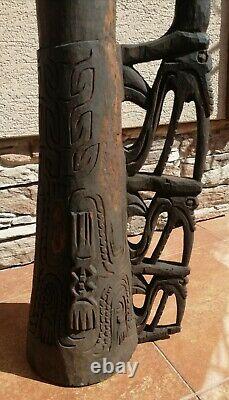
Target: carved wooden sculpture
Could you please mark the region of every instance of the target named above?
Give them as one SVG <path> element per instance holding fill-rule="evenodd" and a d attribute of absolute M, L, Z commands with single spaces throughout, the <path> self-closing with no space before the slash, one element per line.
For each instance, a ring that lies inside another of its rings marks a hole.
<path fill-rule="evenodd" d="M 152 341 L 166 338 L 180 330 L 185 307 L 187 275 L 194 234 L 194 221 L 193 212 L 197 205 L 196 197 L 201 191 L 201 178 L 203 171 L 208 142 L 209 118 L 212 107 L 212 100 L 208 77 L 211 68 L 206 31 L 209 20 L 210 0 L 177 0 L 174 22 L 166 34 L 158 40 L 137 45 L 117 46 L 115 39 L 115 0 L 37 0 L 37 6 L 40 48 L 38 53 L 40 104 L 40 162 L 36 250 L 34 277 L 28 330 L 27 351 L 30 364 L 46 380 L 65 386 L 79 386 L 93 384 L 108 377 L 103 373 L 93 374 L 91 364 L 104 358 L 114 363 L 129 360 L 138 342 Z M 193 179 L 171 177 L 163 175 L 184 103 L 194 101 L 197 115 L 197 149 Z M 150 174 L 139 172 L 145 161 L 155 136 L 166 93 L 171 90 L 175 93 L 174 106 L 164 148 L 154 173 Z M 121 102 L 124 98 L 147 110 L 145 121 L 139 138 L 123 150 L 121 134 Z M 172 263 L 159 258 L 173 229 L 182 225 L 184 232 L 184 249 L 181 263 Z M 126 153 L 128 205 L 129 216 L 140 215 L 146 218 L 145 230 L 138 245 L 127 244 L 126 229 L 126 172 L 124 154 Z M 163 59 L 154 84 L 151 89 L 134 67 L 136 63 Z M 170 295 L 177 297 L 177 319 L 173 325 L 163 326 L 158 323 Z M 146 254 L 160 214 L 168 211 L 168 220 L 159 242 L 150 258 Z M 146 324 L 158 291 L 164 292 L 152 323 Z M 140 193 L 146 191 L 157 192 L 150 205 L 146 207 Z M 133 306 L 132 293 L 145 295 L 144 305 L 140 308 Z M 152 276 L 150 281 L 145 279 L 145 274 Z M 124 86 L 122 78 L 122 60 L 124 75 Z"/>
<path fill-rule="evenodd" d="M 138 139 L 131 145 L 126 146 L 125 150 L 127 163 L 128 181 L 128 193 L 129 215 L 140 215 L 145 217 L 146 221 L 144 233 L 138 244 L 130 244 L 130 252 L 132 265 L 134 294 L 144 294 L 146 300 L 141 308 L 134 307 L 137 318 L 137 328 L 140 342 L 152 341 L 167 338 L 172 334 L 180 331 L 185 308 L 187 277 L 189 273 L 189 263 L 193 243 L 195 226 L 194 219 L 194 211 L 198 204 L 197 197 L 202 188 L 201 181 L 208 147 L 209 127 L 209 119 L 213 105 L 213 99 L 210 82 L 211 60 L 207 51 L 209 40 L 206 31 L 209 23 L 210 7 L 210 0 L 177 0 L 173 24 L 166 34 L 158 40 L 138 45 L 132 45 L 122 46 L 126 100 L 132 101 L 147 111 L 144 124 Z M 186 102 L 195 102 L 197 123 L 196 156 L 193 174 L 193 179 L 187 178 L 167 176 L 163 174 L 174 140 L 182 110 Z M 147 157 L 156 133 L 166 94 L 170 91 L 174 91 L 174 103 L 164 147 L 153 174 L 139 172 Z M 172 231 L 176 227 L 183 227 L 183 256 L 180 263 L 171 263 L 160 258 Z M 163 59 L 152 89 L 134 68 L 134 64 L 158 59 Z M 173 325 L 160 326 L 160 319 L 165 308 L 168 297 L 173 295 L 176 299 L 177 307 L 177 318 Z M 168 212 L 168 220 L 157 245 L 150 258 L 146 256 L 159 216 L 164 212 Z M 159 291 L 164 292 L 152 323 L 146 324 L 156 296 Z M 140 192 L 151 191 L 156 193 L 149 207 L 144 204 Z M 144 274 L 152 275 L 150 282 L 144 278 Z"/>

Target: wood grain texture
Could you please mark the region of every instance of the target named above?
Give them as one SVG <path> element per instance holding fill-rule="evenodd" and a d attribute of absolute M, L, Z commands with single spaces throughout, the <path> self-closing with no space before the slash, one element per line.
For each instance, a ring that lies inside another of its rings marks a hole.
<path fill-rule="evenodd" d="M 108 377 L 103 371 L 96 375 L 91 370 L 91 363 L 106 358 L 114 363 L 129 360 L 137 344 L 137 334 L 139 343 L 169 338 L 173 334 L 180 332 L 186 304 L 189 263 L 193 246 L 195 226 L 194 211 L 197 207 L 208 146 L 210 117 L 213 107 L 213 98 L 210 80 L 211 58 L 208 52 L 209 39 L 206 34 L 210 12 L 210 0 L 176 1 L 175 17 L 171 27 L 164 36 L 153 42 L 122 46 L 123 70 L 125 97 L 123 91 L 120 52 L 115 40 L 115 1 L 109 0 L 48 1 L 38 0 L 37 4 L 40 45 L 38 56 L 40 107 L 40 162 L 35 270 L 28 331 L 28 359 L 35 370 L 45 379 L 64 386 L 82 386 L 96 383 Z M 191 102 L 195 105 L 197 125 L 195 162 L 192 177 L 170 177 L 164 171 L 169 158 L 184 105 Z M 123 98 L 136 104 L 147 111 L 141 132 L 134 142 L 123 145 L 121 131 L 121 103 Z M 153 173 L 141 172 L 155 138 L 167 93 L 174 92 L 174 102 L 164 144 Z M 179 227 L 183 230 L 183 249 L 180 262 L 160 259 L 173 230 Z M 129 216 L 139 215 L 145 218 L 145 225 L 139 243 L 126 242 L 126 183 Z M 136 69 L 134 64 L 162 59 L 155 81 L 152 88 Z M 170 324 L 159 325 L 168 301 L 173 296 L 175 300 L 176 318 Z M 155 247 L 150 246 L 161 214 L 167 214 L 167 222 Z M 160 292 L 162 295 L 153 318 L 149 318 L 155 301 Z M 133 294 L 144 296 L 143 306 L 133 303 Z M 144 201 L 144 191 L 155 193 L 148 205 Z"/>
<path fill-rule="evenodd" d="M 143 295 L 141 308 L 134 300 L 134 309 L 136 314 L 139 343 L 169 338 L 173 334 L 180 332 L 186 304 L 189 263 L 192 251 L 195 227 L 194 211 L 198 205 L 198 197 L 202 188 L 201 182 L 204 171 L 208 147 L 210 127 L 210 116 L 213 110 L 213 96 L 210 78 L 211 66 L 211 58 L 208 52 L 209 39 L 206 33 L 210 15 L 210 0 L 176 0 L 174 20 L 169 30 L 159 39 L 146 43 L 122 46 L 123 68 L 126 101 L 131 101 L 146 110 L 145 120 L 139 134 L 129 142 L 124 143 L 127 167 L 128 217 L 140 216 L 145 221 L 142 234 L 137 243 L 129 242 L 133 276 L 134 295 Z M 196 112 L 197 128 L 195 134 L 196 138 L 195 161 L 191 177 L 174 177 L 166 175 L 165 171 L 173 146 L 185 103 L 194 102 Z M 163 137 L 165 139 L 153 172 L 141 172 L 143 168 L 156 137 L 166 97 L 169 92 L 173 92 L 174 97 L 170 120 Z M 183 252 L 180 262 L 172 262 L 161 258 L 173 230 L 179 227 L 183 232 Z M 135 64 L 162 59 L 155 81 L 151 87 L 136 69 Z M 176 318 L 170 324 L 160 325 L 160 321 L 170 297 L 174 297 L 176 305 Z M 166 221 L 160 237 L 154 248 L 151 244 L 159 220 L 162 215 Z M 152 192 L 153 198 L 146 204 L 143 197 L 146 191 Z M 156 303 L 156 311 L 152 317 L 152 308 Z"/>
<path fill-rule="evenodd" d="M 95 375 L 90 367 L 93 362 L 106 358 L 113 362 L 129 360 L 137 344 L 137 335 L 132 303 L 131 267 L 126 238 L 126 194 L 125 163 L 122 145 L 121 124 L 121 103 L 123 96 L 123 84 L 120 65 L 120 57 L 114 37 L 115 27 L 115 1 L 57 1 L 38 1 L 38 21 L 41 47 L 38 53 L 40 107 L 40 169 L 39 178 L 35 266 L 28 332 L 27 352 L 30 365 L 46 380 L 64 386 L 81 386 L 93 384 L 109 377 L 102 371 Z"/>

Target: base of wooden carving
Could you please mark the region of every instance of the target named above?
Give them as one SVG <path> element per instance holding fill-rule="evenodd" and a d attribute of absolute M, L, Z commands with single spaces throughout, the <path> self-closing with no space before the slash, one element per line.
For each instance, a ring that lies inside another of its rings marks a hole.
<path fill-rule="evenodd" d="M 136 335 L 131 336 L 119 346 L 118 352 L 112 354 L 108 353 L 104 353 L 101 359 L 94 355 L 94 358 L 89 352 L 87 358 L 86 356 L 82 357 L 70 348 L 50 347 L 43 344 L 29 332 L 28 339 L 29 344 L 27 352 L 27 357 L 30 364 L 33 369 L 42 379 L 58 386 L 71 387 L 79 387 L 92 385 L 103 381 L 111 377 L 113 373 L 103 373 L 102 371 L 98 373 L 93 373 L 93 363 L 96 362 L 102 367 L 104 360 L 105 360 L 115 366 L 118 362 L 128 362 L 132 356 L 137 344 Z"/>

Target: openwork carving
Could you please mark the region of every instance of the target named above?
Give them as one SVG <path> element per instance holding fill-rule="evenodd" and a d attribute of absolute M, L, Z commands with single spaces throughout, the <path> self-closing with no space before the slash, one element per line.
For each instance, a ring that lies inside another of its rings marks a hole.
<path fill-rule="evenodd" d="M 137 244 L 129 243 L 132 266 L 134 294 L 142 294 L 145 300 L 141 308 L 134 306 L 140 343 L 168 338 L 172 334 L 180 331 L 185 307 L 187 277 L 189 273 L 188 266 L 192 249 L 195 228 L 194 211 L 198 204 L 197 197 L 201 190 L 201 178 L 203 173 L 208 145 L 209 125 L 209 119 L 213 106 L 213 98 L 210 81 L 211 58 L 207 50 L 209 41 L 206 32 L 208 26 L 210 5 L 209 0 L 197 0 L 189 1 L 177 0 L 175 17 L 172 26 L 164 36 L 156 41 L 134 45 L 123 45 L 122 49 L 125 93 L 125 101 L 131 101 L 146 110 L 146 117 L 141 131 L 138 138 L 132 143 L 125 146 L 128 180 L 127 188 L 128 194 L 128 213 L 130 217 L 138 215 L 145 217 L 145 228 L 141 238 Z M 193 178 L 167 176 L 164 172 L 172 147 L 178 127 L 178 123 L 185 103 L 194 102 L 196 111 L 197 126 L 196 155 L 193 173 Z M 155 138 L 166 96 L 169 91 L 174 92 L 174 103 L 163 149 L 155 169 L 152 173 L 145 173 L 141 171 Z M 160 258 L 172 232 L 176 227 L 181 227 L 183 231 L 183 255 L 180 263 L 173 263 Z M 154 83 L 151 88 L 137 70 L 134 64 L 163 59 Z M 159 324 L 168 299 L 172 295 L 176 297 L 177 317 L 173 324 L 164 326 Z M 168 217 L 159 241 L 149 257 L 149 248 L 161 213 L 167 213 Z M 151 323 L 147 324 L 156 298 L 159 291 L 163 292 L 162 297 Z M 142 197 L 145 191 L 155 193 L 150 205 L 147 207 Z M 150 281 L 145 279 L 145 275 L 151 276 Z"/>

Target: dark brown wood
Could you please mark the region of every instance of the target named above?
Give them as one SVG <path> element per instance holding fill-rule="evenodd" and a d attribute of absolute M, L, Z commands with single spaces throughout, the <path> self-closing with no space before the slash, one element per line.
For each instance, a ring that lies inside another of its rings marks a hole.
<path fill-rule="evenodd" d="M 41 0 L 37 0 L 38 27 L 40 48 L 64 45 L 71 43 L 101 40 L 115 38 L 116 1 L 112 0 Z"/>
<path fill-rule="evenodd" d="M 209 24 L 210 16 L 210 8 L 211 0 L 176 0 L 175 13 L 174 20 L 169 32 L 174 31 L 182 31 L 194 33 L 195 32 L 199 33 L 200 32 L 206 32 Z"/>
<path fill-rule="evenodd" d="M 152 42 L 121 46 L 125 95 L 121 73 L 121 54 L 115 40 L 115 0 L 37 0 L 40 49 L 38 53 L 40 104 L 40 162 L 35 266 L 28 332 L 27 351 L 30 364 L 46 380 L 63 386 L 83 386 L 98 382 L 108 377 L 103 371 L 95 375 L 90 368 L 94 361 L 102 362 L 103 357 L 114 363 L 129 360 L 138 342 L 142 343 L 166 338 L 180 331 L 186 303 L 189 266 L 195 231 L 194 211 L 197 207 L 208 144 L 210 122 L 209 118 L 213 107 L 213 97 L 210 83 L 211 59 L 207 51 L 209 40 L 206 34 L 210 12 L 210 0 L 177 0 L 174 20 L 171 27 L 162 38 Z M 197 124 L 196 159 L 192 178 L 168 176 L 164 173 L 184 105 L 191 101 L 195 103 Z M 174 91 L 174 102 L 162 152 L 155 170 L 149 174 L 141 171 L 155 137 L 166 96 L 169 91 Z M 122 145 L 121 124 L 121 102 L 124 97 L 146 110 L 146 118 L 140 134 L 133 143 Z M 183 230 L 183 250 L 180 262 L 164 261 L 162 254 L 173 230 L 179 227 Z M 145 218 L 145 226 L 139 242 L 126 244 L 126 184 L 129 216 L 141 216 Z M 152 88 L 135 68 L 133 64 L 163 59 Z M 169 324 L 159 325 L 170 296 L 176 297 L 176 319 Z M 163 213 L 167 213 L 167 221 L 157 244 L 152 250 L 151 243 L 159 218 Z M 149 321 L 153 305 L 159 292 L 163 294 L 153 318 Z M 153 191 L 154 195 L 149 205 L 144 202 L 144 191 Z M 140 308 L 131 295 L 144 295 L 144 304 Z M 124 161 L 124 152 L 126 156 L 126 167 Z"/>
<path fill-rule="evenodd" d="M 171 28 L 158 40 L 132 45 L 123 45 L 122 50 L 125 91 L 125 100 L 130 101 L 146 110 L 146 117 L 141 131 L 132 142 L 124 143 L 126 156 L 128 177 L 127 181 L 128 201 L 128 217 L 140 216 L 145 218 L 145 226 L 138 243 L 129 243 L 132 266 L 134 294 L 140 294 L 144 296 L 144 301 L 141 307 L 134 300 L 134 310 L 136 315 L 139 343 L 168 338 L 172 334 L 180 332 L 181 324 L 184 315 L 187 293 L 187 278 L 194 237 L 195 224 L 194 211 L 198 204 L 197 196 L 201 191 L 201 180 L 204 170 L 207 151 L 210 126 L 209 118 L 213 108 L 213 97 L 210 80 L 211 59 L 208 53 L 209 38 L 206 34 L 210 13 L 210 0 L 176 0 L 175 15 Z M 164 172 L 168 161 L 184 105 L 192 101 L 195 105 L 197 122 L 196 137 L 196 156 L 193 172 L 193 178 L 167 176 Z M 170 121 L 163 135 L 165 139 L 164 146 L 155 169 L 152 173 L 144 173 L 140 171 L 145 162 L 157 132 L 166 96 L 169 91 L 174 92 L 174 102 Z M 172 263 L 161 258 L 173 230 L 179 227 L 183 230 L 183 253 L 179 263 Z M 133 65 L 152 60 L 163 59 L 152 88 L 148 84 Z M 160 325 L 160 320 L 170 296 L 175 296 L 177 311 L 176 320 L 166 325 Z M 153 249 L 151 242 L 161 215 L 167 213 L 167 221 L 162 231 L 161 237 Z M 159 292 L 162 292 L 162 297 L 153 319 L 149 322 L 155 300 Z M 144 203 L 144 191 L 152 192 L 153 197 L 150 205 Z"/>
<path fill-rule="evenodd" d="M 40 163 L 35 267 L 28 333 L 27 350 L 29 362 L 41 377 L 56 384 L 66 386 L 81 386 L 95 383 L 109 377 L 102 371 L 96 375 L 91 369 L 92 363 L 106 358 L 113 363 L 129 360 L 137 344 L 136 325 L 132 307 L 132 286 L 130 261 L 126 238 L 126 208 L 125 169 L 121 130 L 121 103 L 123 96 L 123 84 L 120 65 L 120 59 L 115 40 L 115 0 L 80 0 L 69 1 L 39 0 L 37 4 L 40 46 L 38 54 L 40 103 Z"/>
<path fill-rule="evenodd" d="M 173 57 L 180 57 L 193 52 L 204 50 L 209 46 L 209 40 L 205 33 L 209 24 L 210 12 L 210 0 L 176 0 L 175 15 L 172 25 L 168 31 L 159 39 L 152 41 L 135 45 L 126 45 L 122 46 L 123 58 L 124 65 L 131 65 L 139 63 Z"/>

